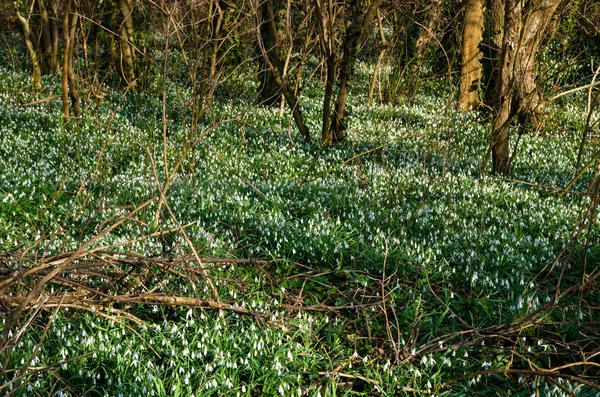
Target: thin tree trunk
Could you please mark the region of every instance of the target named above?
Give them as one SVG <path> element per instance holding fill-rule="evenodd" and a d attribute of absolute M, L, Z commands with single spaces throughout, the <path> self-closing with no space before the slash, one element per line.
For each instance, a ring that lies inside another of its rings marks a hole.
<path fill-rule="evenodd" d="M 483 14 L 483 0 L 467 0 L 465 16 L 465 21 L 462 50 L 461 78 L 459 89 L 458 110 L 463 111 L 478 107 L 480 104 L 479 87 L 482 74 L 482 67 L 481 62 L 482 54 L 479 48 L 482 40 L 483 27 L 484 23 Z"/>
<path fill-rule="evenodd" d="M 72 0 L 67 0 L 64 10 L 63 25 L 63 36 L 64 40 L 63 59 L 62 84 L 62 97 L 63 117 L 66 123 L 70 120 L 69 95 L 69 85 L 71 62 L 70 58 L 72 42 L 71 41 L 69 18 L 71 11 Z"/>
<path fill-rule="evenodd" d="M 387 48 L 385 47 L 381 49 L 376 62 L 373 73 L 370 85 L 367 106 L 371 106 L 372 105 L 375 88 L 378 82 L 381 66 L 387 50 Z"/>
<path fill-rule="evenodd" d="M 44 73 L 54 73 L 55 67 L 51 62 L 52 61 L 51 56 L 53 52 L 52 45 L 52 40 L 51 27 L 48 13 L 43 0 L 38 0 L 38 6 L 40 13 L 41 34 L 42 52 L 42 64 Z"/>
<path fill-rule="evenodd" d="M 334 87 L 336 74 L 336 65 L 337 61 L 336 52 L 336 44 L 334 32 L 334 17 L 333 0 L 326 0 L 327 4 L 322 4 L 320 0 L 315 0 L 314 3 L 318 19 L 317 27 L 318 25 L 319 41 L 322 55 L 325 60 L 325 69 L 326 73 L 325 84 L 325 90 L 323 98 L 322 113 L 322 127 L 321 132 L 322 140 L 329 135 L 331 108 Z"/>
<path fill-rule="evenodd" d="M 42 88 L 41 79 L 41 68 L 36 49 L 33 42 L 31 30 L 28 19 L 22 16 L 19 10 L 17 8 L 16 13 L 17 18 L 22 29 L 25 42 L 29 55 L 30 59 L 32 63 L 33 75 L 32 73 L 33 81 L 33 87 L 35 90 L 39 90 Z"/>
<path fill-rule="evenodd" d="M 287 53 L 283 67 L 283 71 L 282 76 L 285 80 L 293 67 L 290 66 L 294 47 L 293 37 L 291 36 L 292 28 L 292 10 L 291 8 L 292 4 L 292 0 L 287 0 L 287 3 L 285 11 L 285 26 L 284 30 L 289 35 L 289 39 L 286 40 L 287 48 L 288 46 Z M 279 107 L 279 117 L 282 117 L 285 107 L 285 98 L 280 94 Z M 307 29 L 309 31 L 311 30 Z"/>
<path fill-rule="evenodd" d="M 80 30 L 82 33 L 80 37 L 81 41 L 80 46 L 81 44 L 83 55 L 83 80 L 90 82 L 96 80 L 95 75 L 98 73 L 93 69 L 95 69 L 90 62 L 89 55 L 88 40 L 95 34 L 94 30 L 95 24 L 90 25 L 90 29 L 86 29 L 86 20 L 82 18 L 83 19 L 79 19 Z M 83 9 L 82 11 L 84 14 L 85 12 Z"/>
<path fill-rule="evenodd" d="M 381 15 L 379 9 L 377 9 L 377 18 L 380 35 L 381 41 L 381 47 L 380 52 L 376 61 L 370 86 L 368 100 L 368 106 L 372 105 L 373 98 L 375 87 L 377 83 L 381 66 L 387 50 L 388 44 L 383 30 L 382 21 Z"/>
<path fill-rule="evenodd" d="M 438 29 L 440 22 L 440 17 L 442 10 L 443 0 L 434 0 L 429 2 L 426 20 L 420 27 L 417 39 L 415 43 L 415 56 L 414 56 L 410 83 L 408 88 L 409 92 L 413 93 L 416 91 L 422 66 L 426 52 L 430 45 Z"/>
<path fill-rule="evenodd" d="M 256 33 L 259 50 L 266 66 L 270 72 L 275 83 L 285 98 L 292 112 L 293 118 L 300 132 L 308 143 L 311 139 L 310 132 L 304 123 L 297 100 L 293 93 L 289 88 L 286 82 L 282 78 L 279 71 L 270 60 L 264 45 L 261 32 L 259 28 L 257 28 Z M 260 25 L 261 18 L 259 16 L 259 0 L 255 0 L 254 10 L 257 17 L 257 21 Z"/>
<path fill-rule="evenodd" d="M 509 127 L 513 114 L 512 109 L 512 104 L 514 85 L 514 67 L 516 48 L 515 43 L 518 43 L 521 29 L 522 7 L 522 0 L 506 0 L 505 7 L 505 17 L 501 61 L 501 77 L 498 82 L 497 92 L 498 94 L 498 104 L 493 122 L 491 147 L 492 151 L 493 171 L 496 174 L 506 175 L 510 174 Z"/>
<path fill-rule="evenodd" d="M 190 130 L 190 140 L 197 127 L 202 121 L 206 112 L 206 109 L 212 107 L 212 98 L 207 98 L 207 93 L 209 84 L 210 66 L 212 59 L 210 51 L 201 51 L 201 55 L 194 61 L 190 62 L 184 61 L 189 71 L 191 84 L 193 88 L 192 103 L 192 127 Z M 202 17 L 199 17 L 193 9 L 190 13 L 192 31 L 193 45 L 198 48 L 204 46 L 208 48 L 213 30 L 214 20 L 214 4 L 216 0 L 210 0 L 208 7 L 208 16 L 206 19 L 206 24 L 201 24 Z M 161 9 L 165 10 L 163 17 L 163 31 L 167 32 L 170 19 L 170 14 L 167 10 L 165 0 L 161 0 Z M 182 41 L 177 34 L 182 54 L 184 46 Z M 209 74 L 206 73 L 206 65 L 208 65 Z M 211 49 L 215 49 L 214 45 Z M 202 43 L 206 40 L 206 43 Z"/>
<path fill-rule="evenodd" d="M 69 65 L 68 70 L 68 75 L 69 95 L 71 100 L 71 104 L 75 117 L 80 117 L 79 97 L 79 93 L 77 87 L 77 83 L 74 69 L 73 65 L 73 61 L 75 42 L 76 31 L 78 20 L 78 13 L 73 11 L 70 23 L 69 34 L 69 40 L 70 44 L 68 50 L 68 61 Z"/>
<path fill-rule="evenodd" d="M 351 0 L 348 5 L 352 11 L 351 23 L 347 31 L 343 44 L 344 47 L 343 56 L 340 67 L 340 86 L 334 112 L 327 135 L 322 137 L 323 144 L 328 145 L 335 143 L 343 142 L 345 138 L 345 131 L 346 127 L 345 120 L 346 106 L 349 89 L 349 82 L 352 77 L 355 63 L 357 55 L 368 34 L 368 30 L 379 6 L 380 0 L 372 0 L 365 14 L 360 11 L 361 5 L 359 0 Z"/>
<path fill-rule="evenodd" d="M 58 5 L 56 0 L 51 2 L 52 15 L 53 17 L 51 21 L 51 32 L 52 48 L 52 52 L 50 56 L 50 64 L 54 66 L 53 73 L 57 73 L 60 71 L 59 52 L 59 37 L 60 37 L 58 17 Z"/>
<path fill-rule="evenodd" d="M 282 79 L 286 79 L 290 70 L 290 65 L 292 54 L 293 49 L 294 49 L 292 44 L 288 48 L 288 53 L 287 51 L 286 59 L 283 66 Z M 279 107 L 279 117 L 282 117 L 283 115 L 284 110 L 285 106 L 285 99 L 282 94 L 281 96 L 280 94 Z"/>
<path fill-rule="evenodd" d="M 301 60 L 297 68 L 296 74 L 294 82 L 294 89 L 293 93 L 296 98 L 300 89 L 300 83 L 302 79 L 302 75 L 305 63 L 304 59 L 307 59 L 310 52 L 310 48 L 311 40 L 313 29 L 306 29 L 306 39 L 304 47 L 301 54 Z"/>
<path fill-rule="evenodd" d="M 205 98 L 205 102 L 208 108 L 212 108 L 213 96 L 217 86 L 217 60 L 219 49 L 221 45 L 221 39 L 222 25 L 224 16 L 224 12 L 221 7 L 219 0 L 214 0 L 209 14 L 210 22 L 210 28 L 209 39 L 210 43 L 209 52 L 209 71 L 207 87 Z"/>
<path fill-rule="evenodd" d="M 121 13 L 123 17 L 123 24 L 125 28 L 128 40 L 130 45 L 134 43 L 134 39 L 133 34 L 134 36 L 133 13 L 133 5 L 131 4 L 131 0 L 119 0 L 119 6 Z M 135 60 L 135 55 L 133 52 L 132 56 Z"/>
<path fill-rule="evenodd" d="M 335 74 L 336 62 L 336 57 L 335 53 L 330 53 L 326 59 L 325 66 L 326 64 L 326 74 L 325 91 L 323 99 L 322 122 L 322 136 L 324 137 L 329 135 L 330 121 L 331 114 L 331 110 L 336 73 Z"/>
<path fill-rule="evenodd" d="M 119 0 L 119 8 L 123 18 L 122 22 L 119 29 L 120 33 L 122 64 L 121 66 L 123 77 L 126 83 L 131 86 L 136 86 L 136 81 L 133 42 L 133 22 L 132 15 L 133 11 L 128 2 L 128 0 Z"/>

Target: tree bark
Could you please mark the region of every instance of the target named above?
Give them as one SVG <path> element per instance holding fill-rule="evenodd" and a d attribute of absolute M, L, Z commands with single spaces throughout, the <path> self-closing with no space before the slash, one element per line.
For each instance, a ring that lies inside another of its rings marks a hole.
<path fill-rule="evenodd" d="M 498 95 L 496 91 L 497 83 L 501 77 L 501 58 L 504 23 L 504 7 L 503 0 L 487 0 L 486 10 L 487 28 L 488 33 L 486 35 L 487 60 L 488 70 L 486 77 L 486 85 L 484 97 L 485 104 L 494 110 L 497 106 Z"/>
<path fill-rule="evenodd" d="M 53 52 L 52 47 L 51 27 L 50 22 L 49 15 L 46 8 L 43 0 L 38 0 L 38 6 L 40 14 L 41 35 L 42 51 L 42 65 L 44 73 L 54 73 L 56 67 L 50 62 L 52 61 L 51 56 Z"/>
<path fill-rule="evenodd" d="M 54 64 L 54 69 L 53 73 L 59 73 L 60 69 L 59 54 L 59 40 L 60 32 L 59 34 L 60 26 L 59 22 L 58 6 L 57 1 L 51 1 L 51 7 L 53 18 L 50 25 L 51 27 L 52 52 L 50 56 L 50 61 L 53 66 Z"/>
<path fill-rule="evenodd" d="M 208 50 L 209 52 L 209 58 L 208 65 L 209 71 L 207 79 L 207 89 L 205 95 L 205 102 L 208 108 L 212 108 L 213 97 L 217 86 L 217 64 L 219 49 L 221 46 L 222 26 L 224 17 L 224 13 L 219 0 L 215 0 L 210 4 L 209 15 L 210 21 L 209 44 Z"/>
<path fill-rule="evenodd" d="M 71 117 L 69 105 L 69 98 L 70 96 L 73 108 L 73 112 L 76 117 L 80 114 L 79 110 L 78 95 L 72 59 L 73 57 L 73 50 L 78 14 L 71 12 L 72 0 L 67 0 L 64 11 L 63 26 L 63 36 L 64 40 L 63 59 L 62 84 L 62 94 L 63 116 L 65 123 L 69 121 Z"/>
<path fill-rule="evenodd" d="M 136 86 L 135 62 L 135 58 L 133 42 L 134 38 L 133 35 L 134 31 L 133 26 L 133 17 L 132 19 L 133 10 L 128 0 L 119 0 L 119 7 L 123 20 L 120 26 L 121 56 L 122 56 L 121 67 L 123 77 L 126 83 L 131 86 Z"/>
<path fill-rule="evenodd" d="M 283 95 L 292 112 L 293 118 L 300 132 L 308 143 L 311 141 L 311 134 L 304 122 L 297 100 L 295 96 L 281 76 L 279 71 L 271 61 L 268 54 L 262 39 L 262 35 L 259 26 L 256 31 L 257 44 L 263 60 L 273 79 L 279 90 Z M 261 21 L 259 14 L 259 0 L 255 0 L 254 11 L 257 17 L 257 21 L 260 27 Z"/>
<path fill-rule="evenodd" d="M 509 127 L 512 117 L 512 106 L 514 83 L 514 69 L 516 46 L 518 45 L 521 27 L 522 11 L 522 0 L 506 0 L 505 7 L 505 14 L 504 29 L 501 58 L 501 71 L 496 90 L 498 94 L 497 107 L 493 121 L 491 146 L 493 166 L 493 173 L 507 176 L 510 172 L 509 133 Z"/>
<path fill-rule="evenodd" d="M 35 90 L 39 90 L 42 88 L 41 79 L 41 68 L 39 60 L 36 49 L 33 43 L 31 30 L 29 22 L 26 18 L 22 16 L 19 10 L 17 8 L 16 13 L 17 19 L 22 29 L 25 42 L 29 55 L 29 57 L 32 63 L 32 67 L 33 71 L 32 75 L 33 81 L 33 87 Z"/>
<path fill-rule="evenodd" d="M 259 9 L 261 23 L 259 29 L 268 59 L 281 75 L 282 66 L 282 62 L 280 54 L 280 42 L 277 30 L 276 15 L 282 6 L 281 0 L 264 0 Z M 279 87 L 268 67 L 262 58 L 260 58 L 261 69 L 259 73 L 260 81 L 260 103 L 269 106 L 277 106 L 280 98 L 280 94 Z"/>
<path fill-rule="evenodd" d="M 480 103 L 479 87 L 482 74 L 482 67 L 481 62 L 482 54 L 479 48 L 481 43 L 484 23 L 483 12 L 483 0 L 467 0 L 465 18 L 462 51 L 461 77 L 459 90 L 458 111 L 464 111 L 478 107 Z"/>
<path fill-rule="evenodd" d="M 428 10 L 425 23 L 420 28 L 418 37 L 415 44 L 417 65 L 419 65 L 424 57 L 426 51 L 433 38 L 439 24 L 440 16 L 442 9 L 442 0 L 433 0 L 428 6 Z"/>
<path fill-rule="evenodd" d="M 329 135 L 331 111 L 331 106 L 336 75 L 336 65 L 337 61 L 336 50 L 336 43 L 334 31 L 334 19 L 333 0 L 327 0 L 327 4 L 323 5 L 320 0 L 315 0 L 315 4 L 318 20 L 319 41 L 322 55 L 325 60 L 326 78 L 322 109 L 322 127 L 321 136 L 324 137 Z"/>
<path fill-rule="evenodd" d="M 347 99 L 350 87 L 349 82 L 352 77 L 355 63 L 357 55 L 362 45 L 368 36 L 369 28 L 379 6 L 380 0 L 372 0 L 369 5 L 367 11 L 363 14 L 360 9 L 361 5 L 359 0 L 352 0 L 347 3 L 352 15 L 350 25 L 347 30 L 343 43 L 343 56 L 340 67 L 340 82 L 338 95 L 330 127 L 322 138 L 323 145 L 330 145 L 344 141 L 346 125 L 345 120 Z"/>
<path fill-rule="evenodd" d="M 62 96 L 63 118 L 67 123 L 70 119 L 69 98 L 68 99 L 69 79 L 68 73 L 69 63 L 69 58 L 68 58 L 70 42 L 69 37 L 69 16 L 71 4 L 71 0 L 67 0 L 64 11 L 63 24 L 63 36 L 65 41 L 64 46 L 63 61 L 62 86 Z"/>
<path fill-rule="evenodd" d="M 73 65 L 73 58 L 74 52 L 76 31 L 78 20 L 78 13 L 73 11 L 71 18 L 69 30 L 69 41 L 70 43 L 68 51 L 68 60 L 69 64 L 68 71 L 68 76 L 69 94 L 71 101 L 71 103 L 75 117 L 79 117 L 81 113 L 79 105 L 79 90 L 78 92 L 76 77 Z"/>
<path fill-rule="evenodd" d="M 515 115 L 518 119 L 522 124 L 529 120 L 536 120 L 542 109 L 542 103 L 537 85 L 535 71 L 535 58 L 550 24 L 552 18 L 561 1 L 545 0 L 528 2 L 525 8 L 522 0 L 506 0 L 505 6 L 504 37 L 503 35 L 501 75 L 497 85 L 496 113 L 494 118 L 491 143 L 494 173 L 506 175 L 510 173 L 509 132 L 509 126 Z"/>
<path fill-rule="evenodd" d="M 495 45 L 495 50 L 498 54 L 497 60 L 501 54 L 502 42 L 503 38 L 504 16 L 504 7 L 503 0 L 487 0 L 487 5 L 489 16 L 489 30 L 491 42 Z"/>
<path fill-rule="evenodd" d="M 543 103 L 538 88 L 536 79 L 535 60 L 540 48 L 541 44 L 545 37 L 553 15 L 561 2 L 558 0 L 537 0 L 529 3 L 525 11 L 525 18 L 523 24 L 519 48 L 516 55 L 515 66 L 515 102 L 514 106 L 517 110 L 519 121 L 524 122 L 528 120 L 536 120 L 543 110 Z"/>

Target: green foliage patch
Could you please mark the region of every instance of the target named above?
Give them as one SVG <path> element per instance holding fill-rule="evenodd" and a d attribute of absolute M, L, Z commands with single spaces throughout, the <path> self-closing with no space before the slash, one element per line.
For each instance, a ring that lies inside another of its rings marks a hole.
<path fill-rule="evenodd" d="M 347 144 L 329 148 L 303 142 L 286 114 L 223 97 L 212 108 L 215 121 L 233 120 L 210 129 L 209 118 L 193 132 L 181 99 L 191 94 L 171 80 L 167 82 L 167 127 L 163 138 L 160 92 L 122 97 L 120 92 L 110 90 L 94 114 L 65 126 L 55 102 L 21 109 L 22 98 L 0 93 L 0 253 L 30 252 L 41 257 L 74 250 L 137 205 L 158 195 L 170 178 L 166 195 L 170 207 L 201 257 L 267 259 L 264 265 L 221 265 L 207 268 L 224 303 L 250 309 L 257 316 L 241 316 L 236 313 L 149 305 L 118 306 L 144 321 L 144 326 L 71 310 L 40 314 L 1 363 L 1 391 L 21 395 L 150 395 L 154 396 L 255 395 L 446 395 L 529 395 L 539 389 L 546 395 L 559 395 L 581 383 L 574 378 L 558 379 L 530 374 L 528 365 L 547 367 L 582 360 L 577 351 L 564 347 L 597 337 L 598 299 L 593 290 L 581 292 L 588 309 L 571 296 L 553 306 L 557 284 L 567 288 L 582 279 L 584 259 L 589 271 L 599 264 L 600 252 L 595 244 L 584 249 L 586 233 L 571 239 L 589 200 L 585 194 L 592 176 L 590 172 L 573 185 L 573 191 L 559 198 L 555 191 L 570 183 L 578 142 L 575 135 L 584 122 L 575 106 L 553 109 L 544 133 L 522 135 L 514 165 L 516 181 L 496 178 L 481 170 L 489 136 L 489 123 L 476 113 L 459 114 L 446 106 L 447 98 L 421 92 L 412 102 L 394 107 L 379 105 L 367 108 L 359 95 L 352 97 Z M 107 246 L 148 257 L 190 255 L 190 251 L 169 213 L 155 202 L 92 246 Z M 143 288 L 203 298 L 211 297 L 205 282 L 166 274 L 158 267 L 148 268 L 160 276 Z M 320 97 L 303 97 L 309 128 L 318 132 Z M 26 78 L 0 68 L 0 84 L 7 86 Z M 6 255 L 0 264 L 10 270 L 33 265 Z M 568 243 L 571 248 L 570 260 L 554 261 Z M 595 220 L 588 232 L 597 242 L 598 225 Z M 579 387 L 580 395 L 592 395 L 590 386 Z M 72 291 L 66 283 L 51 292 Z M 203 134 L 207 135 L 193 148 L 189 143 Z M 513 322 L 526 322 L 521 331 Z M 170 174 L 181 159 L 179 171 Z M 158 231 L 164 234 L 138 238 Z"/>

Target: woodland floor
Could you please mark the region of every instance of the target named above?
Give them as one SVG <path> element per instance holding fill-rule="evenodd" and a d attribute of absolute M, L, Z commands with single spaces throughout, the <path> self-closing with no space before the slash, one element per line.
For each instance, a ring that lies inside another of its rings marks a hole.
<path fill-rule="evenodd" d="M 488 145 L 490 121 L 486 113 L 457 113 L 452 109 L 451 92 L 426 83 L 418 94 L 397 104 L 367 107 L 359 86 L 351 98 L 347 143 L 329 148 L 303 142 L 286 113 L 254 105 L 243 77 L 220 89 L 213 111 L 196 130 L 189 127 L 188 89 L 170 81 L 166 90 L 166 126 L 162 116 L 162 84 L 139 95 L 102 87 L 103 99 L 82 92 L 84 116 L 64 125 L 59 99 L 23 107 L 58 91 L 58 79 L 44 78 L 45 93 L 31 93 L 28 77 L 5 64 L 0 67 L 0 325 L 0 394 L 92 396 L 408 395 L 467 396 L 593 395 L 598 391 L 600 356 L 598 282 L 600 255 L 596 184 L 597 146 L 593 136 L 582 162 L 592 164 L 573 184 L 575 162 L 585 119 L 583 96 L 550 105 L 539 131 L 514 129 L 514 138 L 520 136 L 511 179 L 492 176 L 483 164 Z M 306 89 L 302 102 L 307 124 L 316 136 L 320 130 L 320 90 Z"/>

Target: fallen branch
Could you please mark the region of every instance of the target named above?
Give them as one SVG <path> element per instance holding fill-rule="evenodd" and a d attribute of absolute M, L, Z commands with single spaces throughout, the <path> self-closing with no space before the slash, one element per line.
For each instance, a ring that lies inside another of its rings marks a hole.
<path fill-rule="evenodd" d="M 64 294 L 64 299 L 60 296 L 51 296 L 46 299 L 45 303 L 39 302 L 29 302 L 22 310 L 31 310 L 36 309 L 41 305 L 45 308 L 50 308 L 58 306 L 83 310 L 99 314 L 107 314 L 115 313 L 124 318 L 131 320 L 139 325 L 145 324 L 142 320 L 122 309 L 116 309 L 113 305 L 122 304 L 128 306 L 136 304 L 208 309 L 220 310 L 232 312 L 241 315 L 247 315 L 257 317 L 263 317 L 263 313 L 255 312 L 240 306 L 222 303 L 211 300 L 180 296 L 151 293 L 147 294 L 129 295 L 120 295 L 93 297 L 81 296 L 80 293 L 75 292 Z M 18 296 L 1 296 L 0 301 L 13 307 L 21 306 L 25 298 Z"/>
<path fill-rule="evenodd" d="M 554 371 L 541 369 L 537 370 L 525 370 L 506 368 L 502 369 L 493 369 L 476 371 L 465 374 L 452 379 L 447 382 L 448 384 L 475 377 L 482 375 L 505 375 L 509 374 L 529 376 L 542 376 L 550 378 L 561 378 L 580 383 L 600 391 L 600 384 L 589 381 L 579 376 L 572 375 Z"/>
<path fill-rule="evenodd" d="M 60 99 L 62 97 L 59 95 L 51 95 L 51 96 L 44 98 L 31 102 L 18 105 L 17 107 L 23 108 L 30 107 L 38 105 Z"/>

